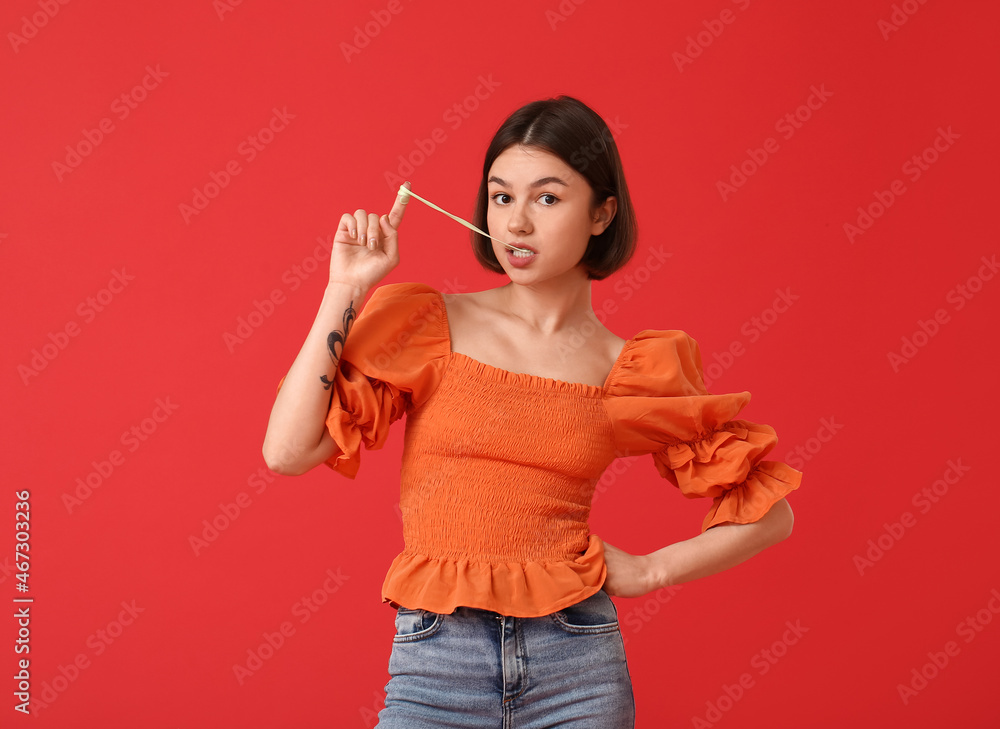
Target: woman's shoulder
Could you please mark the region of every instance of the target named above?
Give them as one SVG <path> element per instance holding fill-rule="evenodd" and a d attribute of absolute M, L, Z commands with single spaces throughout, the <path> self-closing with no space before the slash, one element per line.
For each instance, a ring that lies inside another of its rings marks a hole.
<path fill-rule="evenodd" d="M 397 282 L 378 286 L 371 293 L 359 314 L 352 330 L 353 336 L 347 339 L 348 346 L 353 343 L 352 354 L 356 354 L 358 347 L 365 346 L 384 349 L 389 341 L 410 345 L 411 349 L 419 347 L 445 351 L 447 339 L 443 309 L 440 294 L 434 287 L 418 282 Z"/>
<path fill-rule="evenodd" d="M 397 282 L 379 285 L 371 291 L 359 317 L 377 318 L 391 320 L 405 320 L 422 316 L 443 318 L 443 304 L 441 292 L 429 285 L 421 282 Z"/>
<path fill-rule="evenodd" d="M 701 357 L 697 342 L 686 331 L 677 329 L 644 329 L 632 336 L 625 344 L 613 380 L 614 390 L 619 394 L 636 394 L 661 395 L 666 391 L 692 393 L 703 390 Z"/>
<path fill-rule="evenodd" d="M 422 282 L 393 282 L 379 285 L 372 289 L 369 301 L 377 299 L 381 301 L 396 300 L 413 296 L 437 297 L 442 294 L 434 287 Z"/>
<path fill-rule="evenodd" d="M 429 285 L 416 282 L 400 282 L 381 285 L 373 290 L 346 339 L 341 358 L 366 376 L 388 382 L 414 393 L 414 402 L 422 401 L 436 386 L 444 367 L 449 348 L 447 330 L 438 291 Z"/>
<path fill-rule="evenodd" d="M 653 364 L 657 361 L 671 360 L 677 357 L 692 357 L 697 350 L 697 343 L 686 331 L 677 329 L 642 329 L 625 342 L 625 350 L 630 353 L 633 360 L 641 364 Z"/>
<path fill-rule="evenodd" d="M 486 289 L 479 291 L 458 291 L 459 286 L 454 286 L 455 290 L 443 290 L 439 292 L 443 300 L 447 303 L 449 307 L 456 309 L 477 307 L 481 309 L 495 310 L 495 292 L 499 289 Z"/>

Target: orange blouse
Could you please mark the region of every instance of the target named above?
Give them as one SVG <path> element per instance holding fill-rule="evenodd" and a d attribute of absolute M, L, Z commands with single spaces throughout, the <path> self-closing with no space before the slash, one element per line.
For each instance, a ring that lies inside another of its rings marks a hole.
<path fill-rule="evenodd" d="M 724 523 L 753 523 L 775 503 L 800 485 L 802 473 L 781 462 L 761 460 L 778 442 L 773 428 L 734 418 L 750 402 L 750 392 L 710 395 L 703 384 L 700 352 L 695 341 L 681 330 L 643 330 L 628 340 L 602 387 L 504 370 L 452 351 L 443 294 L 422 283 L 395 283 L 377 287 L 349 332 L 334 379 L 327 426 L 339 449 L 326 465 L 353 480 L 359 469 L 361 443 L 370 451 L 384 446 L 391 424 L 406 414 L 400 489 L 404 549 L 391 564 L 382 587 L 382 601 L 446 614 L 463 605 L 520 617 L 537 617 L 560 610 L 598 592 L 607 577 L 602 540 L 589 532 L 588 518 L 594 489 L 603 472 L 618 457 L 651 454 L 659 473 L 688 497 L 711 497 L 714 501 L 701 529 Z"/>

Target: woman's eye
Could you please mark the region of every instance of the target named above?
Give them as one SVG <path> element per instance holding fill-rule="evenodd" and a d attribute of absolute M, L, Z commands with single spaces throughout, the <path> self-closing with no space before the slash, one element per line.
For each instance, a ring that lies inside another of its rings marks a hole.
<path fill-rule="evenodd" d="M 491 199 L 499 204 L 503 205 L 508 204 L 510 196 L 507 193 L 499 192 L 492 195 Z M 539 198 L 540 200 L 544 200 L 548 199 L 550 201 L 543 202 L 543 206 L 551 207 L 560 199 L 553 194 L 549 193 L 544 193 Z M 501 200 L 501 198 L 505 198 L 508 200 Z"/>

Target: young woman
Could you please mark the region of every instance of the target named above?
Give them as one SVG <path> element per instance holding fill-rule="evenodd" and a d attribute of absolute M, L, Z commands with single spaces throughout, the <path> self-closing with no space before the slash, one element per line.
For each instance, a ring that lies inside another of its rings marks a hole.
<path fill-rule="evenodd" d="M 623 340 L 601 324 L 592 307 L 590 286 L 624 266 L 635 250 L 636 222 L 616 145 L 604 120 L 577 99 L 563 96 L 527 104 L 504 121 L 487 150 L 473 223 L 491 236 L 472 235 L 473 252 L 483 266 L 510 279 L 500 287 L 467 294 L 446 294 L 420 283 L 378 284 L 400 261 L 398 232 L 409 196 L 401 192 L 387 216 L 359 210 L 342 217 L 333 243 L 329 285 L 303 347 L 279 386 L 262 450 L 269 468 L 284 475 L 299 475 L 322 463 L 353 480 L 360 466 L 360 446 L 382 448 L 391 424 L 406 414 L 400 496 L 405 548 L 390 565 L 381 597 L 397 611 L 381 729 L 437 727 L 633 727 L 636 709 L 613 596 L 634 597 L 728 569 L 790 535 L 793 516 L 784 496 L 800 484 L 801 473 L 780 462 L 761 460 L 777 441 L 773 428 L 736 418 L 751 393 L 709 394 L 704 386 L 698 344 L 682 330 L 648 330 Z M 631 555 L 590 533 L 587 522 L 594 488 L 607 466 L 620 456 L 651 454 L 659 473 L 686 495 L 713 498 L 700 534 L 645 555 Z"/>

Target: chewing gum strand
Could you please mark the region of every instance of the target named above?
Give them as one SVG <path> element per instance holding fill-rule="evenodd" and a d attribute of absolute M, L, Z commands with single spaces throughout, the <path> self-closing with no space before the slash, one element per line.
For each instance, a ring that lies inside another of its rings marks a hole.
<path fill-rule="evenodd" d="M 414 197 L 430 207 L 446 215 L 472 230 L 481 234 L 492 240 L 496 241 L 513 250 L 524 250 L 488 235 L 488 234 L 464 220 L 446 211 L 434 204 L 430 202 L 401 185 L 398 191 L 400 195 L 406 195 Z"/>

